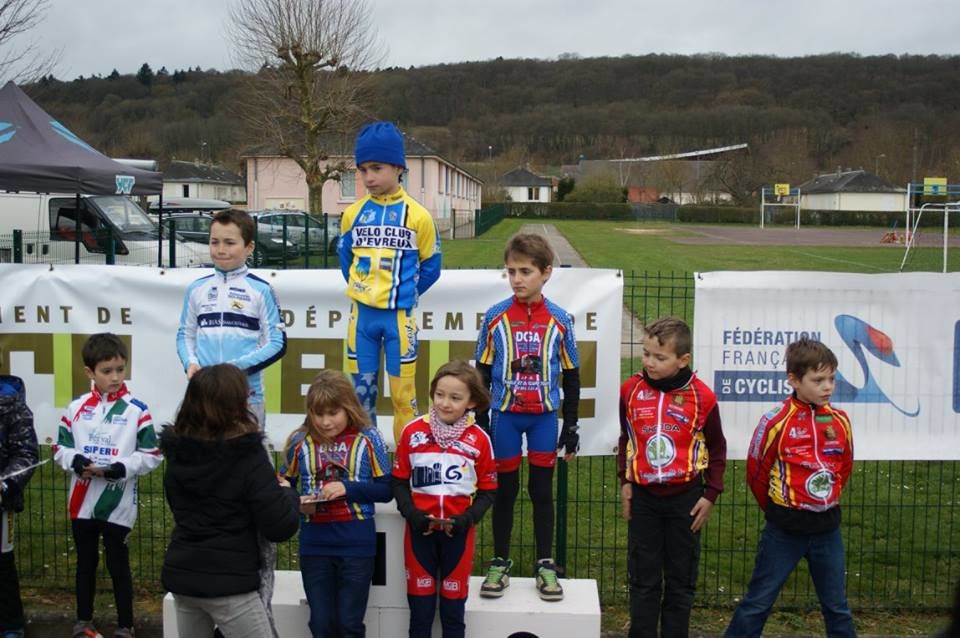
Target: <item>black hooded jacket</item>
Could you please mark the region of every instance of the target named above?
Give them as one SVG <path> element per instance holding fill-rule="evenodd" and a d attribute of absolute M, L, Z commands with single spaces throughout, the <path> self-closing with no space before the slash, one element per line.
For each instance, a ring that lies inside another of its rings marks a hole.
<path fill-rule="evenodd" d="M 166 498 L 175 520 L 175 525 L 162 567 L 162 584 L 169 592 L 207 598 L 227 596 L 256 591 L 259 586 L 260 553 L 258 543 L 258 534 L 273 542 L 285 541 L 296 534 L 299 528 L 299 498 L 293 489 L 279 486 L 275 471 L 261 443 L 262 434 L 254 433 L 223 440 L 203 440 L 179 436 L 169 427 L 160 434 L 160 446 L 166 460 L 164 483 Z"/>
<path fill-rule="evenodd" d="M 39 455 L 37 437 L 34 429 L 32 413 L 25 403 L 23 381 L 18 377 L 3 375 L 0 379 L 0 476 L 7 475 L 37 463 Z M 21 512 L 24 508 L 23 489 L 34 470 L 28 470 L 22 473 L 4 480 L 0 497 L 0 509 L 12 512 Z"/>

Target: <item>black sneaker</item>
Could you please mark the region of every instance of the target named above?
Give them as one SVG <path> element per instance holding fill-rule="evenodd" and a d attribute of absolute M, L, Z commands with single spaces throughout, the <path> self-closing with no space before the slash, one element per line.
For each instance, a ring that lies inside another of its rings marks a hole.
<path fill-rule="evenodd" d="M 509 559 L 503 559 L 499 557 L 495 557 L 490 561 L 488 571 L 480 591 L 480 597 L 497 598 L 502 596 L 505 590 L 509 585 L 509 573 L 513 565 L 513 561 Z"/>

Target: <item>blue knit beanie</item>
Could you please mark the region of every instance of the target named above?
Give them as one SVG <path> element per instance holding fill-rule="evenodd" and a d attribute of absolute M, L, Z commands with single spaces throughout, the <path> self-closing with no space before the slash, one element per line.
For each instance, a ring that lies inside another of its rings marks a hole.
<path fill-rule="evenodd" d="M 406 168 L 403 136 L 394 124 L 390 122 L 383 121 L 369 124 L 363 127 L 357 135 L 355 150 L 355 159 L 357 167 L 366 162 L 375 161 Z"/>

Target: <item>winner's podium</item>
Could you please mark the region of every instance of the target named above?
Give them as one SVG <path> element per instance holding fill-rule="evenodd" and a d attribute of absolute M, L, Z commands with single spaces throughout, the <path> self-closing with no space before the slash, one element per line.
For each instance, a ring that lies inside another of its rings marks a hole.
<path fill-rule="evenodd" d="M 599 638 L 601 618 L 596 580 L 588 579 L 561 579 L 565 594 L 564 601 L 547 603 L 538 597 L 533 578 L 513 578 L 503 597 L 496 599 L 486 599 L 479 596 L 482 577 L 471 577 L 469 596 L 465 607 L 466 638 L 506 638 L 516 632 L 524 631 L 542 638 L 559 635 L 586 638 Z M 403 558 L 403 520 L 393 503 L 377 505 L 375 520 L 378 532 L 378 562 L 371 589 L 365 621 L 367 638 L 402 638 L 407 636 L 409 619 Z M 283 638 L 309 638 L 308 620 L 309 615 L 299 571 L 277 571 L 273 602 L 273 612 L 279 635 Z M 163 603 L 164 638 L 178 638 L 173 598 L 169 593 Z M 433 635 L 438 638 L 441 634 L 438 618 L 434 625 Z"/>

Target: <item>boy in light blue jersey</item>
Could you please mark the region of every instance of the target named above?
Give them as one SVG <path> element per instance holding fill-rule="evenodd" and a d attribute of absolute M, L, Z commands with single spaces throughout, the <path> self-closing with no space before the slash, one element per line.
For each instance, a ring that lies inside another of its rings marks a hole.
<path fill-rule="evenodd" d="M 245 261 L 254 249 L 255 223 L 245 211 L 231 209 L 217 214 L 211 224 L 209 246 L 215 272 L 195 280 L 186 291 L 177 334 L 177 352 L 188 378 L 202 367 L 222 363 L 231 363 L 247 373 L 251 391 L 250 406 L 258 418 L 261 429 L 265 428 L 265 415 L 262 370 L 282 357 L 286 348 L 286 336 L 276 295 L 270 284 L 249 272 Z"/>
<path fill-rule="evenodd" d="M 399 441 L 400 430 L 416 416 L 415 384 L 418 330 L 413 311 L 420 296 L 440 277 L 441 255 L 439 236 L 431 214 L 404 191 L 399 180 L 406 167 L 403 136 L 391 122 L 375 122 L 364 127 L 358 134 L 355 151 L 357 169 L 369 194 L 347 208 L 341 217 L 340 267 L 347 284 L 347 296 L 352 300 L 348 336 L 348 369 L 361 402 L 375 426 L 380 354 L 384 350 L 394 415 L 394 442 Z"/>

